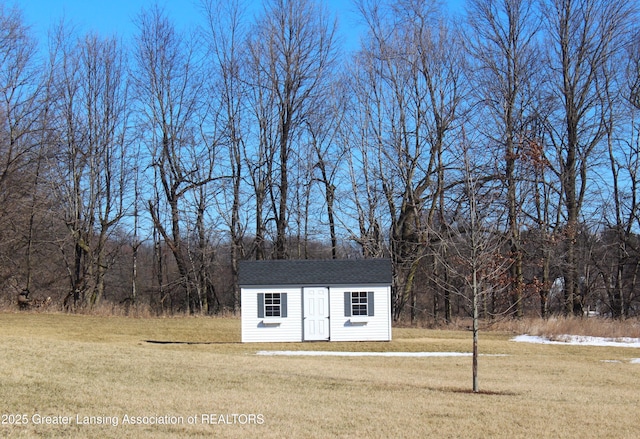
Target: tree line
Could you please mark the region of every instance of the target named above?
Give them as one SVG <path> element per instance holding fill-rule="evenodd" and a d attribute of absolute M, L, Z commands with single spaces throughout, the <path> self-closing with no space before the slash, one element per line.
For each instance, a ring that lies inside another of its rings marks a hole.
<path fill-rule="evenodd" d="M 0 301 L 15 304 L 18 293 L 45 298 L 73 312 L 106 304 L 126 307 L 143 304 L 159 314 L 239 312 L 238 261 L 245 259 L 390 257 L 394 265 L 393 320 L 446 322 L 478 312 L 485 317 L 595 313 L 616 318 L 637 316 L 640 305 L 637 281 L 640 266 L 638 188 L 640 165 L 640 41 L 635 4 L 622 0 L 466 0 L 461 11 L 453 12 L 433 0 L 356 0 L 351 4 L 364 31 L 357 48 L 346 50 L 340 39 L 349 22 L 339 23 L 320 0 L 265 0 L 256 14 L 240 0 L 200 0 L 201 27 L 180 29 L 159 5 L 142 9 L 134 20 L 136 31 L 130 39 L 79 32 L 68 22 L 53 23 L 47 41 L 38 41 L 18 8 L 0 7 Z"/>

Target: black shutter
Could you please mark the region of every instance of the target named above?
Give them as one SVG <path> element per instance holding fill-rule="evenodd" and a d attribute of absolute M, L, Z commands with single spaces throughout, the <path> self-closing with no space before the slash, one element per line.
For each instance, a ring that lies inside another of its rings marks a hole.
<path fill-rule="evenodd" d="M 367 305 L 368 311 L 368 316 L 374 316 L 374 292 L 368 292 L 367 297 L 368 307 Z"/>
<path fill-rule="evenodd" d="M 347 317 L 351 317 L 351 293 L 349 292 L 344 292 L 344 316 Z"/>
<path fill-rule="evenodd" d="M 264 293 L 258 293 L 257 298 L 258 305 L 258 309 L 257 314 L 258 314 L 258 318 L 264 318 Z"/>
<path fill-rule="evenodd" d="M 281 293 L 281 317 L 286 318 L 287 316 L 287 293 Z"/>

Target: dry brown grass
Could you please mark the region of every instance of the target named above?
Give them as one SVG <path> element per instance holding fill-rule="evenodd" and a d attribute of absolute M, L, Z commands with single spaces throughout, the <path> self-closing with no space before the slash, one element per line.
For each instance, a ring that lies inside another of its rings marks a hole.
<path fill-rule="evenodd" d="M 557 317 L 553 317 L 548 319 L 523 319 L 519 320 L 509 319 L 486 325 L 486 329 L 495 330 L 508 331 L 515 334 L 525 334 L 549 337 L 554 338 L 558 336 L 566 334 L 612 338 L 630 337 L 635 338 L 640 338 L 640 322 L 638 319 L 616 320 L 601 318 Z"/>
<path fill-rule="evenodd" d="M 640 354 L 636 349 L 523 344 L 510 342 L 511 332 L 482 332 L 479 346 L 483 354 L 505 354 L 480 357 L 480 394 L 471 394 L 471 359 L 467 357 L 410 358 L 406 357 L 256 357 L 256 351 L 275 349 L 369 351 L 471 351 L 469 332 L 404 328 L 395 329 L 392 343 L 324 343 L 240 344 L 239 319 L 193 318 L 139 318 L 7 313 L 0 316 L 0 413 L 59 416 L 118 416 L 118 427 L 93 425 L 1 425 L 0 437 L 90 437 L 135 438 L 204 437 L 318 437 L 383 438 L 392 437 L 443 437 L 447 438 L 526 437 L 640 437 L 636 411 L 640 403 L 640 365 L 629 362 Z M 201 422 L 203 413 L 261 415 L 262 424 L 208 425 Z M 135 416 L 168 415 L 183 416 L 185 424 L 145 426 L 121 424 L 124 414 Z M 199 418 L 194 426 L 186 423 L 189 415 Z M 147 340 L 182 342 L 171 344 L 151 343 Z"/>

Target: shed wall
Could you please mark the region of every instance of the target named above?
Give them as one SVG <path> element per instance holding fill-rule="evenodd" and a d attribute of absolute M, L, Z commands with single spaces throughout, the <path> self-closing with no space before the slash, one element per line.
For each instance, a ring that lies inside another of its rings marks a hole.
<path fill-rule="evenodd" d="M 360 286 L 337 286 L 329 287 L 329 320 L 330 330 L 329 337 L 330 341 L 391 341 L 391 294 L 389 286 Z M 241 298 L 242 302 L 241 313 L 242 342 L 298 342 L 303 341 L 303 287 L 252 287 L 241 288 Z M 375 311 L 373 316 L 345 316 L 345 292 L 362 291 L 373 292 L 374 296 Z M 259 293 L 287 293 L 287 317 L 273 318 L 266 317 L 258 318 L 258 297 Z"/>
<path fill-rule="evenodd" d="M 391 341 L 391 300 L 390 287 L 382 286 L 373 287 L 369 286 L 351 286 L 347 287 L 331 287 L 330 292 L 330 337 L 331 341 Z M 374 295 L 375 312 L 373 316 L 361 316 L 353 317 L 345 316 L 344 292 L 372 291 Z"/>
<path fill-rule="evenodd" d="M 243 287 L 241 291 L 241 300 L 242 342 L 297 342 L 302 341 L 302 295 L 301 288 Z M 259 293 L 287 293 L 287 318 L 258 318 L 258 302 L 257 298 Z"/>

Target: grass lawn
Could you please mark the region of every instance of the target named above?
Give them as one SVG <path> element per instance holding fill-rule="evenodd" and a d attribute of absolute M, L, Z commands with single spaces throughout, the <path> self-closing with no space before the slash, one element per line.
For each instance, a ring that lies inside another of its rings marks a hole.
<path fill-rule="evenodd" d="M 258 350 L 307 350 L 471 352 L 470 332 L 399 328 L 393 330 L 393 342 L 369 343 L 317 343 L 241 344 L 239 319 L 205 318 L 145 318 L 99 317 L 57 314 L 0 313 L 0 437 L 98 437 L 113 438 L 252 437 L 447 438 L 530 437 L 640 438 L 640 365 L 629 361 L 640 356 L 640 349 L 523 344 L 509 341 L 513 334 L 502 332 L 480 333 L 480 353 L 502 356 L 481 356 L 479 364 L 480 394 L 471 393 L 471 357 L 296 357 L 255 355 Z"/>

